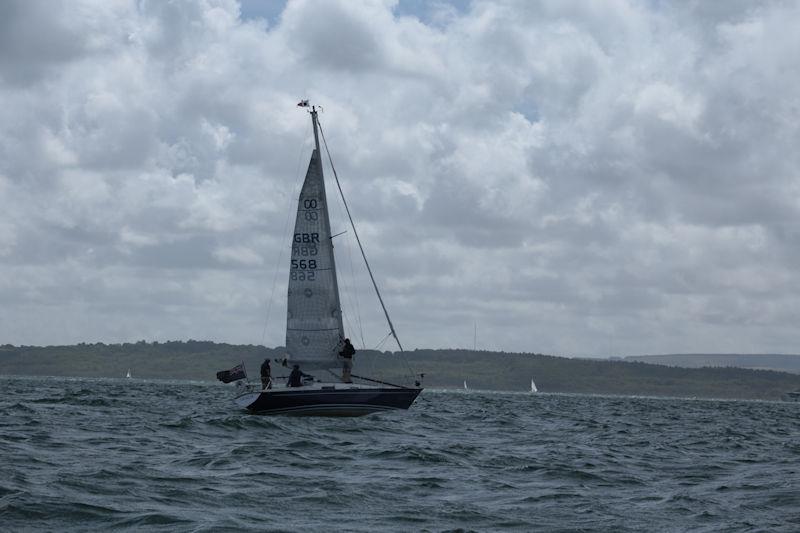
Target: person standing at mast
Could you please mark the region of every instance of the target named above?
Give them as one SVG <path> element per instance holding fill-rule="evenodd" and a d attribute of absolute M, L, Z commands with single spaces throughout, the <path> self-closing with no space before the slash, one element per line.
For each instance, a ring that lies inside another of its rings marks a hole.
<path fill-rule="evenodd" d="M 339 352 L 339 356 L 342 357 L 343 362 L 342 375 L 342 381 L 345 383 L 352 383 L 351 374 L 352 364 L 352 360 L 355 350 L 349 339 L 345 337 L 343 349 Z"/>

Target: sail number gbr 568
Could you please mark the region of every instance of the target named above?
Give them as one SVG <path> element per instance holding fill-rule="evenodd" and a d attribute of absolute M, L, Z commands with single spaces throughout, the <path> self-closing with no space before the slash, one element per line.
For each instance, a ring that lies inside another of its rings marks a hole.
<path fill-rule="evenodd" d="M 319 233 L 295 233 L 293 241 L 293 256 L 316 256 L 318 252 L 317 247 L 319 243 Z M 291 265 L 290 276 L 291 280 L 308 281 L 315 281 L 315 271 L 317 267 L 317 261 L 314 259 L 291 259 Z"/>

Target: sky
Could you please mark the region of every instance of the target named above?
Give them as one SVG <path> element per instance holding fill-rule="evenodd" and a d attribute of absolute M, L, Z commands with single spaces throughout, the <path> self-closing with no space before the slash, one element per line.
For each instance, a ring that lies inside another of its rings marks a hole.
<path fill-rule="evenodd" d="M 404 348 L 469 348 L 582 356 L 701 352 L 800 353 L 800 32 L 800 4 L 792 1 L 681 2 L 606 0 L 498 1 L 334 0 L 52 1 L 0 1 L 0 343 L 35 345 L 196 339 L 273 346 L 284 345 L 290 224 L 312 145 L 309 115 L 295 104 L 302 98 L 322 107 L 320 121 L 366 252 Z M 396 349 L 384 336 L 389 332 L 349 230 L 336 248 L 346 330 L 358 347 Z M 340 202 L 331 198 L 333 233 L 348 230 Z"/>

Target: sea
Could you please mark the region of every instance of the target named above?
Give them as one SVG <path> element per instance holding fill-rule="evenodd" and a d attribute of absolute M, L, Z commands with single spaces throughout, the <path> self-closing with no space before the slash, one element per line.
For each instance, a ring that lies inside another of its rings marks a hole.
<path fill-rule="evenodd" d="M 494 531 L 615 532 L 638 531 L 800 531 L 800 403 L 431 390 L 425 390 L 409 410 L 351 418 L 251 416 L 232 405 L 233 387 L 215 383 L 126 379 L 27 378 L 0 376 L 0 531 L 192 531 L 348 531 L 361 532 Z"/>

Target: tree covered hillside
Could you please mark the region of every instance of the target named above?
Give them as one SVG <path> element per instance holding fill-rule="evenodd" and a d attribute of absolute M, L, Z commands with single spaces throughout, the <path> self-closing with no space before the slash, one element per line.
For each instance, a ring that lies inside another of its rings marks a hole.
<path fill-rule="evenodd" d="M 425 373 L 424 387 L 461 388 L 464 379 L 475 389 L 528 391 L 533 378 L 541 392 L 759 399 L 779 400 L 786 391 L 800 389 L 800 375 L 782 372 L 736 368 L 681 368 L 618 360 L 576 359 L 536 354 L 456 350 L 417 350 L 405 353 L 405 358 L 396 353 L 364 350 L 356 353 L 353 373 L 393 382 L 410 383 L 415 373 Z M 251 379 L 257 381 L 260 364 L 267 357 L 277 360 L 284 358 L 284 349 L 247 345 L 234 345 L 201 341 L 142 342 L 114 344 L 101 343 L 43 347 L 0 345 L 0 374 L 99 377 L 123 378 L 130 367 L 134 378 L 183 379 L 214 381 L 217 370 L 228 369 L 243 361 Z M 278 364 L 273 364 L 273 376 L 280 376 L 289 373 Z M 333 378 L 326 370 L 315 373 L 321 379 Z"/>

